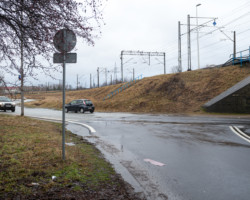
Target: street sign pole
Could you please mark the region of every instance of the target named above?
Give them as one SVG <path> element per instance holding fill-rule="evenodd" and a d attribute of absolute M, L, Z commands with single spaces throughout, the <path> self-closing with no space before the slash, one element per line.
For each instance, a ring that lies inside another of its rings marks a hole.
<path fill-rule="evenodd" d="M 65 160 L 65 92 L 66 72 L 66 63 L 76 63 L 76 59 L 77 57 L 76 53 L 67 53 L 69 52 L 75 47 L 76 43 L 76 36 L 73 31 L 72 31 L 68 29 L 63 29 L 59 31 L 58 31 L 54 37 L 53 42 L 55 47 L 60 53 L 54 53 L 53 58 L 53 62 L 56 63 L 62 63 L 63 71 L 63 82 L 62 109 L 62 159 Z"/>
<path fill-rule="evenodd" d="M 63 100 L 62 119 L 63 123 L 62 124 L 62 159 L 65 160 L 65 81 L 66 75 L 65 77 L 66 71 L 65 73 L 66 69 L 66 62 L 65 64 L 66 57 L 64 52 L 63 55 L 64 53 L 63 59 L 64 57 L 63 62 Z"/>
<path fill-rule="evenodd" d="M 66 76 L 66 43 L 67 39 L 66 36 L 67 34 L 65 28 L 63 31 L 63 50 L 64 48 L 63 55 L 63 65 L 62 63 L 63 67 L 63 103 L 62 108 L 63 106 L 62 113 L 62 159 L 65 160 L 65 84 L 66 80 L 65 82 Z"/>

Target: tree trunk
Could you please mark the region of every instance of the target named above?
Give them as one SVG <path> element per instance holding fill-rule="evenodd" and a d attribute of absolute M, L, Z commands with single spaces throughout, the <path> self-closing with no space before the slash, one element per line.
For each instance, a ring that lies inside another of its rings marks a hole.
<path fill-rule="evenodd" d="M 21 93 L 21 116 L 24 116 L 24 77 L 23 62 L 24 64 L 23 60 L 24 62 L 23 53 L 23 32 L 21 28 L 21 48 L 20 46 L 21 50 L 21 67 L 20 71 L 21 79 L 21 89 L 20 87 Z M 21 22 L 23 22 L 23 14 L 21 11 Z M 23 4 L 23 0 L 22 0 L 22 2 Z"/>
<path fill-rule="evenodd" d="M 21 89 L 20 87 L 21 93 L 21 116 L 24 116 L 24 80 L 23 65 L 23 41 L 21 41 L 21 71 L 20 69 L 21 75 Z"/>

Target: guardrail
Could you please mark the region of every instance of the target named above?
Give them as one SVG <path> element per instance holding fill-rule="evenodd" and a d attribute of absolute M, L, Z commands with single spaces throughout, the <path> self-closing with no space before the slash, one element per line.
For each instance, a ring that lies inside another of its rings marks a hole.
<path fill-rule="evenodd" d="M 107 100 L 105 99 L 109 99 L 111 98 L 117 94 L 119 94 L 119 92 L 121 92 L 135 84 L 136 82 L 142 79 L 142 75 L 141 75 L 137 77 L 133 80 L 129 82 L 128 82 L 122 86 L 115 90 L 111 92 L 105 97 L 104 96 L 103 101 Z"/>

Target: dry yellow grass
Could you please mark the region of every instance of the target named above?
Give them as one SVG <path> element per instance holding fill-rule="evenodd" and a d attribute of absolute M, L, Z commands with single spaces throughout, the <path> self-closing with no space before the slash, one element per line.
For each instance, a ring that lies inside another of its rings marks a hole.
<path fill-rule="evenodd" d="M 121 84 L 85 90 L 66 92 L 66 103 L 74 99 L 86 98 L 90 99 L 94 102 L 97 111 L 134 112 L 172 113 L 184 113 L 201 112 L 201 106 L 209 100 L 250 75 L 250 65 L 243 67 L 235 66 L 219 68 L 205 69 L 198 70 L 174 74 L 161 75 L 142 79 L 134 85 L 113 97 L 114 98 L 103 101 L 104 97 L 116 89 L 122 86 Z M 29 106 L 35 106 L 60 109 L 62 106 L 62 97 L 61 93 L 39 93 L 41 94 L 26 95 L 28 98 L 41 99 L 36 102 L 29 103 Z"/>

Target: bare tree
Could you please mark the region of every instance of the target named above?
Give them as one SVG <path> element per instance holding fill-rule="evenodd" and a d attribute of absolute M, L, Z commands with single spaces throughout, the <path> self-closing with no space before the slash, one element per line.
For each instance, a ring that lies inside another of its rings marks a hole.
<path fill-rule="evenodd" d="M 0 72 L 0 94 L 3 94 L 4 89 L 3 76 L 3 74 L 2 76 Z"/>
<path fill-rule="evenodd" d="M 52 44 L 55 33 L 66 26 L 68 28 L 74 31 L 78 37 L 84 38 L 86 42 L 93 45 L 95 37 L 99 35 L 94 29 L 100 30 L 100 24 L 102 21 L 102 16 L 99 10 L 102 0 L 83 0 L 83 3 L 79 3 L 74 0 L 2 0 L 0 3 L 0 59 L 1 67 L 5 72 L 16 76 L 21 75 L 20 88 L 22 96 L 21 104 L 22 110 L 20 115 L 24 115 L 23 94 L 23 89 L 26 77 L 35 77 L 36 69 L 41 69 L 46 75 L 51 75 L 51 70 L 58 70 L 58 67 L 54 67 L 50 62 L 51 53 L 54 49 Z M 38 61 L 40 59 L 34 59 L 38 55 L 48 62 L 46 65 Z"/>

